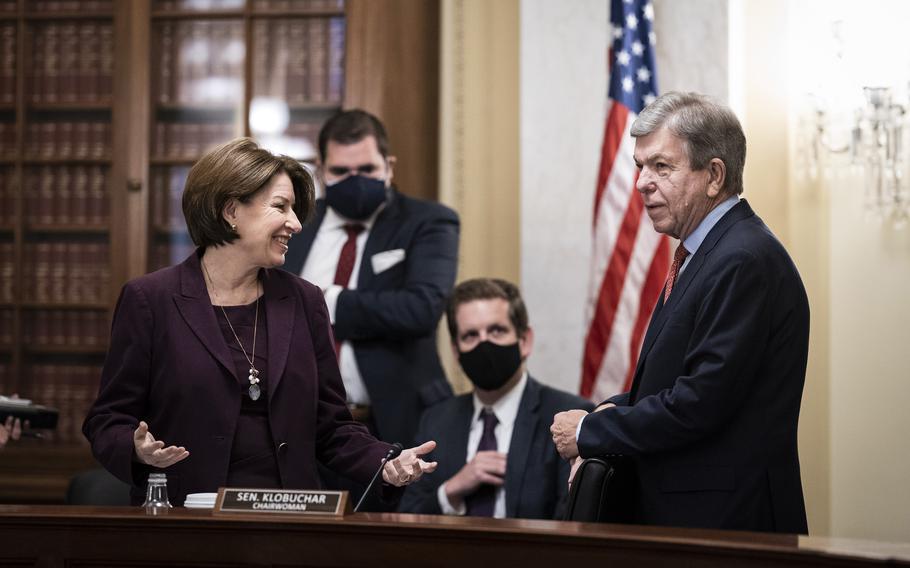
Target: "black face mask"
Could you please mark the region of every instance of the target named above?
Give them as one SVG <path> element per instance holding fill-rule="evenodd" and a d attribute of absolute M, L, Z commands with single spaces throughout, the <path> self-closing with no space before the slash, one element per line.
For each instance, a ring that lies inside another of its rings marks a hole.
<path fill-rule="evenodd" d="M 386 198 L 385 181 L 353 174 L 334 184 L 326 187 L 325 198 L 327 204 L 344 217 L 354 220 L 365 220 L 376 211 Z"/>
<path fill-rule="evenodd" d="M 472 382 L 477 388 L 490 391 L 499 389 L 509 381 L 520 367 L 522 360 L 518 341 L 510 345 L 500 345 L 487 341 L 483 341 L 470 351 L 459 353 L 459 362 L 462 368 Z"/>

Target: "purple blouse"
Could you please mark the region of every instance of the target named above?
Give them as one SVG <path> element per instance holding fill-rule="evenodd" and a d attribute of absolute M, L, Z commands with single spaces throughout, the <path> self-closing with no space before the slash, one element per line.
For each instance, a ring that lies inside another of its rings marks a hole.
<path fill-rule="evenodd" d="M 259 372 L 260 397 L 254 402 L 249 395 L 249 363 L 246 357 L 252 355 L 256 302 L 243 306 L 224 306 L 224 313 L 219 305 L 213 307 L 220 328 L 230 350 L 235 366 L 242 403 L 233 440 L 227 479 L 227 487 L 280 488 L 281 482 L 275 452 L 275 447 L 269 425 L 267 360 L 268 346 L 265 301 L 262 297 L 259 307 L 259 320 L 256 329 L 255 367 Z M 243 351 L 225 317 L 225 311 L 242 345 Z"/>

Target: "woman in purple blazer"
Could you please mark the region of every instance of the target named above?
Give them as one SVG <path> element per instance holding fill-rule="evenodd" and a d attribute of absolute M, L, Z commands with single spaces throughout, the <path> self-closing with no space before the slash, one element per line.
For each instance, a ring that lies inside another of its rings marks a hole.
<path fill-rule="evenodd" d="M 211 492 L 222 486 L 269 488 L 318 488 L 317 461 L 366 484 L 391 446 L 375 439 L 349 413 L 338 368 L 327 310 L 319 288 L 277 267 L 283 265 L 288 242 L 312 211 L 314 200 L 313 178 L 298 162 L 258 147 L 253 140 L 242 138 L 217 147 L 198 161 L 189 173 L 182 200 L 189 234 L 199 249 L 182 263 L 130 281 L 123 287 L 114 315 L 109 353 L 104 365 L 99 394 L 82 427 L 97 459 L 112 473 L 132 486 L 132 501 L 141 502 L 149 472 L 166 472 L 170 499 L 181 505 L 188 493 Z M 398 487 L 414 481 L 437 465 L 419 459 L 436 445 L 433 441 L 405 451 L 382 469 L 384 482 Z"/>

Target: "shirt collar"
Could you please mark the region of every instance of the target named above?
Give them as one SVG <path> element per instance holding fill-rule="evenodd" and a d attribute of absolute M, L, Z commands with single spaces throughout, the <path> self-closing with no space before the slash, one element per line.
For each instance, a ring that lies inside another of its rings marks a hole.
<path fill-rule="evenodd" d="M 705 239 L 711 230 L 724 215 L 734 206 L 738 203 L 740 199 L 739 195 L 733 195 L 722 202 L 709 212 L 697 227 L 683 242 L 684 247 L 688 252 L 690 257 L 694 255 Z"/>
<path fill-rule="evenodd" d="M 496 416 L 499 423 L 505 423 L 510 424 L 515 422 L 523 393 L 527 384 L 528 374 L 524 371 L 521 378 L 518 383 L 498 400 L 490 406 Z M 481 412 L 485 405 L 480 401 L 475 391 L 473 395 L 474 409 L 471 425 L 477 421 Z"/>

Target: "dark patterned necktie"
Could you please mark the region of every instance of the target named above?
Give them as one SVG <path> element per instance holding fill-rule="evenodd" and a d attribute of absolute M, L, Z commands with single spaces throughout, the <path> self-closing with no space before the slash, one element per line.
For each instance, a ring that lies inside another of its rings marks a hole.
<path fill-rule="evenodd" d="M 680 242 L 675 252 L 673 261 L 670 268 L 665 289 L 664 300 L 665 304 L 669 296 L 677 279 L 681 267 L 689 253 Z"/>
<path fill-rule="evenodd" d="M 356 243 L 358 235 L 364 230 L 364 226 L 360 224 L 347 224 L 343 227 L 347 234 L 347 239 L 342 247 L 339 257 L 334 278 L 334 284 L 347 289 L 356 260 L 356 252 L 357 248 Z M 336 358 L 340 358 L 340 352 L 341 342 L 335 340 L 335 346 Z"/>
<path fill-rule="evenodd" d="M 364 230 L 364 226 L 360 224 L 347 224 L 343 227 L 347 234 L 347 239 L 343 245 L 339 256 L 334 279 L 334 284 L 347 288 L 351 277 L 356 260 L 356 243 L 358 235 Z"/>
<path fill-rule="evenodd" d="M 481 516 L 490 517 L 494 515 L 496 499 L 496 486 L 485 484 L 479 487 L 474 493 L 465 499 L 466 507 L 466 515 L 471 516 Z M 498 447 L 494 429 L 499 422 L 491 409 L 484 408 L 479 416 L 483 423 L 483 432 L 476 452 L 487 451 L 496 451 Z"/>

